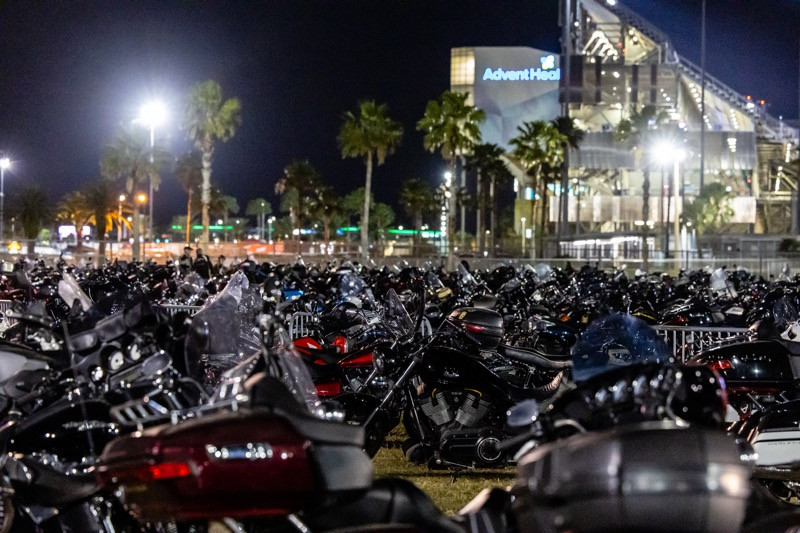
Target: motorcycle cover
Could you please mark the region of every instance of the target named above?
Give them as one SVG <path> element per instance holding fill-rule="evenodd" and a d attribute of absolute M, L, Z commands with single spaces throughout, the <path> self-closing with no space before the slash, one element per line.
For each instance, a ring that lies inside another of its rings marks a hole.
<path fill-rule="evenodd" d="M 669 362 L 671 355 L 668 348 L 663 340 L 654 329 L 643 321 L 628 314 L 613 313 L 597 319 L 590 324 L 572 350 L 574 381 L 583 381 L 615 367 L 650 362 Z"/>

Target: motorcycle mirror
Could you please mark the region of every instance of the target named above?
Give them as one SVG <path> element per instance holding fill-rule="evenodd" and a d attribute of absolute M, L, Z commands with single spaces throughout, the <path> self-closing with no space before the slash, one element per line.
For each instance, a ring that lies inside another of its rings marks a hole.
<path fill-rule="evenodd" d="M 539 415 L 538 401 L 532 399 L 528 399 L 521 402 L 507 411 L 507 423 L 509 427 L 516 428 L 523 428 L 529 426 L 537 420 Z"/>

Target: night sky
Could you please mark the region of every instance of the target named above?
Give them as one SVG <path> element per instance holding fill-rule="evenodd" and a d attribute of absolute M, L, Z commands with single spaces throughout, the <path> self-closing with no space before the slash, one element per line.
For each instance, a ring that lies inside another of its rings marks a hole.
<path fill-rule="evenodd" d="M 343 112 L 354 109 L 359 98 L 388 103 L 392 115 L 403 123 L 406 133 L 401 149 L 374 173 L 377 200 L 394 203 L 400 181 L 417 176 L 434 183 L 444 170 L 440 156 L 426 153 L 415 125 L 427 103 L 449 88 L 449 48 L 461 46 L 527 46 L 558 51 L 557 0 L 411 0 L 127 1 L 0 0 L 0 149 L 10 156 L 15 167 L 6 176 L 6 193 L 11 197 L 21 181 L 43 184 L 54 200 L 98 175 L 100 153 L 149 97 L 160 96 L 171 109 L 170 122 L 162 129 L 170 136 L 170 150 L 177 156 L 191 148 L 179 126 L 185 98 L 193 84 L 211 78 L 220 82 L 226 97 L 235 96 L 242 100 L 243 121 L 234 138 L 216 149 L 213 178 L 226 193 L 236 196 L 243 211 L 248 199 L 263 195 L 274 200 L 273 185 L 291 159 L 308 158 L 341 195 L 363 185 L 364 167 L 360 160 L 342 160 L 335 140 Z M 772 114 L 798 117 L 798 61 L 800 37 L 800 0 L 708 0 L 708 71 L 741 92 L 768 100 Z M 681 53 L 699 63 L 700 0 L 622 0 L 668 33 Z M 168 171 L 156 200 L 156 222 L 164 223 L 185 209 L 185 196 Z"/>

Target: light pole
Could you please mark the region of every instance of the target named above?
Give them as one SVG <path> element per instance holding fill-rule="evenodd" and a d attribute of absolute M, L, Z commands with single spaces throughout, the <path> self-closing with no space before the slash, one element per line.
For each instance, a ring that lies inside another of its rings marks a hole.
<path fill-rule="evenodd" d="M 265 210 L 265 202 L 261 202 L 260 225 L 259 241 L 263 241 L 264 239 L 264 223 L 266 215 Z"/>
<path fill-rule="evenodd" d="M 272 235 L 272 226 L 273 222 L 277 219 L 273 216 L 271 216 L 267 219 L 268 227 L 268 240 L 269 244 L 273 244 Z"/>
<path fill-rule="evenodd" d="M 145 104 L 141 107 L 138 122 L 149 128 L 150 134 L 150 163 L 154 164 L 154 154 L 155 128 L 163 124 L 166 119 L 167 113 L 166 107 L 161 101 L 155 100 Z M 148 236 L 152 241 L 153 237 L 153 182 L 152 177 L 149 180 L 149 207 Z"/>
<path fill-rule="evenodd" d="M 140 248 L 141 232 L 141 214 L 139 209 L 137 208 L 134 214 L 135 219 L 134 222 L 137 231 L 134 232 L 134 250 L 137 252 L 134 260 L 139 260 L 138 253 Z M 138 207 L 139 206 L 147 204 L 148 199 L 146 193 L 140 193 L 135 196 L 135 201 Z M 144 247 L 141 247 L 141 257 L 142 263 L 146 258 L 146 251 Z"/>
<path fill-rule="evenodd" d="M 8 157 L 0 158 L 0 243 L 4 242 L 4 174 L 6 169 L 10 168 L 10 160 Z"/>
<path fill-rule="evenodd" d="M 118 213 L 118 219 L 117 223 L 118 227 L 118 233 L 117 238 L 118 244 L 121 244 L 122 235 L 123 231 L 123 218 L 122 203 L 125 201 L 126 197 L 124 194 L 120 194 L 118 200 L 119 198 Z"/>
<path fill-rule="evenodd" d="M 660 144 L 655 147 L 654 153 L 656 157 L 663 166 L 669 165 L 673 165 L 672 186 L 672 193 L 675 213 L 673 222 L 674 244 L 675 256 L 679 262 L 680 240 L 680 222 L 678 210 L 678 202 L 680 195 L 680 163 L 686 156 L 686 152 L 682 149 L 670 143 L 666 142 Z M 665 241 L 668 248 L 668 235 Z"/>

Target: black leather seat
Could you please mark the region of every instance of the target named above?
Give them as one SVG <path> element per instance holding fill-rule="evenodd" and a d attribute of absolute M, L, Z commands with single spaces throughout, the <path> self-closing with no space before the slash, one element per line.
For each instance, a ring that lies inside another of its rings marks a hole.
<path fill-rule="evenodd" d="M 564 356 L 552 356 L 531 350 L 518 348 L 505 345 L 499 345 L 498 352 L 505 357 L 533 365 L 541 369 L 552 370 L 562 370 L 573 367 L 571 359 L 565 359 Z"/>
<path fill-rule="evenodd" d="M 429 533 L 466 533 L 466 528 L 446 516 L 435 505 L 426 494 L 409 481 L 400 479 L 385 478 L 376 480 L 368 491 L 358 499 L 338 505 L 332 510 L 310 513 L 301 517 L 312 531 L 322 530 L 353 533 L 371 531 L 417 531 Z"/>

